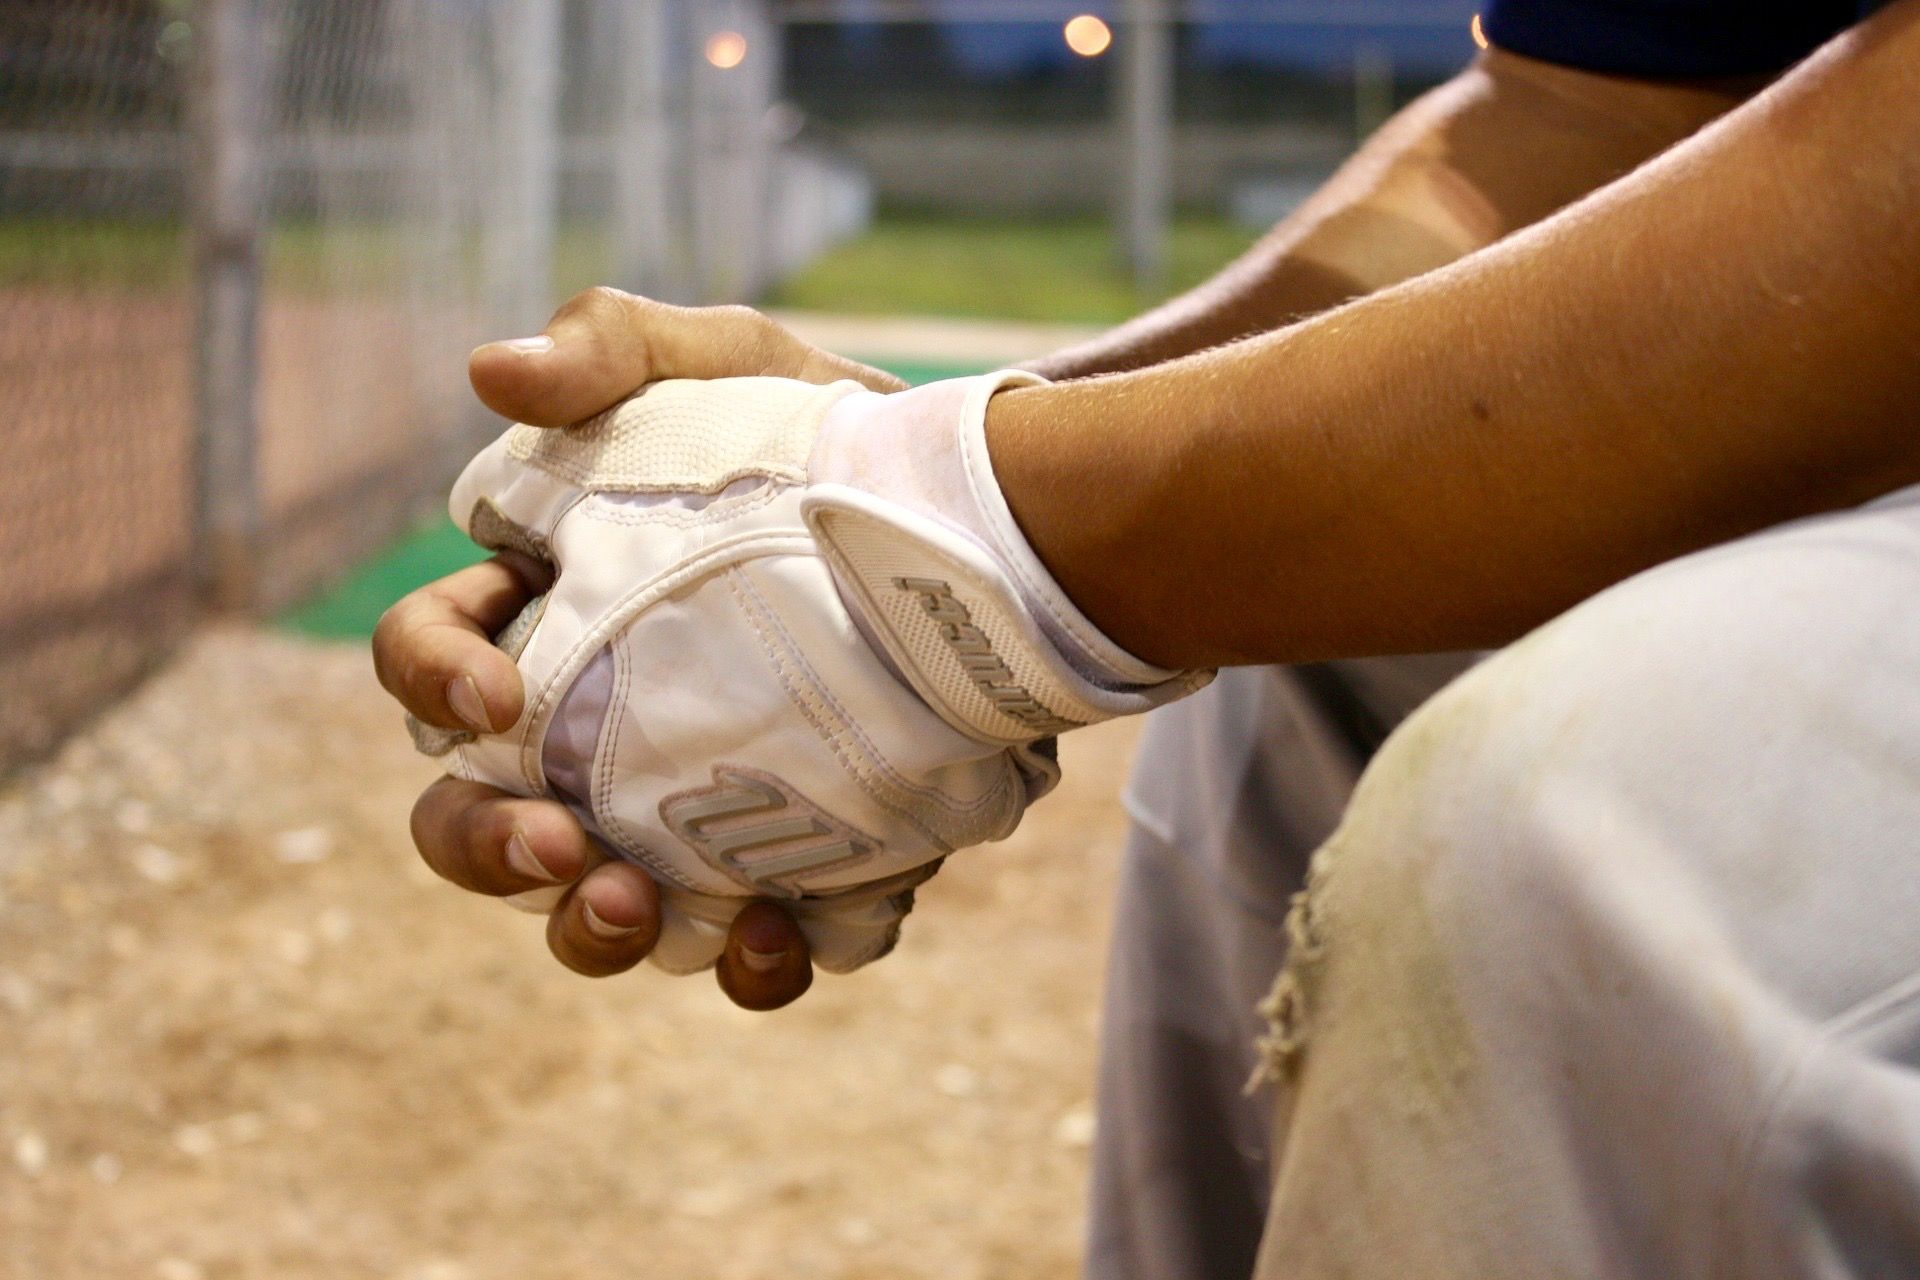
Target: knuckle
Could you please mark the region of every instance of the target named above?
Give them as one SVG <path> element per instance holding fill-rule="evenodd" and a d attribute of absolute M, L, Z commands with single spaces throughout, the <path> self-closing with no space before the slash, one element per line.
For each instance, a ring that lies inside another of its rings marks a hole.
<path fill-rule="evenodd" d="M 760 328 L 769 323 L 761 312 L 745 304 L 723 304 L 704 309 L 705 313 L 716 322 L 747 330 Z"/>
<path fill-rule="evenodd" d="M 554 315 L 555 320 L 582 318 L 592 321 L 613 318 L 624 313 L 633 298 L 623 291 L 608 285 L 596 285 L 576 293 L 564 302 Z"/>
<path fill-rule="evenodd" d="M 727 351 L 730 372 L 772 372 L 785 332 L 772 320 L 747 305 L 732 304 L 708 309 L 706 313 L 715 332 L 715 344 Z"/>
<path fill-rule="evenodd" d="M 390 693 L 401 697 L 415 685 L 419 676 L 420 658 L 413 643 L 418 604 L 411 596 L 390 607 L 377 622 L 370 642 L 377 681 Z"/>
<path fill-rule="evenodd" d="M 706 309 L 706 314 L 710 323 L 743 341 L 763 343 L 777 328 L 772 321 L 754 308 L 741 304 L 727 304 Z"/>
<path fill-rule="evenodd" d="M 392 656 L 392 651 L 399 645 L 408 626 L 410 614 L 417 607 L 414 595 L 408 595 L 385 609 L 374 627 L 371 643 L 377 660 Z"/>
<path fill-rule="evenodd" d="M 493 878 L 499 860 L 494 854 L 503 847 L 510 833 L 511 816 L 502 804 L 493 801 L 481 800 L 465 806 L 455 818 L 453 836 L 464 856 L 465 863 L 474 870 Z"/>

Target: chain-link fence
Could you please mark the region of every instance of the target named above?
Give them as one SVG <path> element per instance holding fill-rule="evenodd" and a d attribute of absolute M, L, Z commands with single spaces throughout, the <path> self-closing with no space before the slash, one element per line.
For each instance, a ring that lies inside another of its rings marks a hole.
<path fill-rule="evenodd" d="M 180 216 L 182 142 L 178 84 L 161 12 L 105 3 L 10 3 L 0 8 L 0 384 L 5 390 L 6 465 L 0 471 L 0 762 L 47 746 L 65 725 L 135 676 L 180 633 L 190 608 L 192 402 L 187 237 Z"/>
<path fill-rule="evenodd" d="M 435 503 L 455 465 L 487 430 L 464 387 L 464 354 L 477 340 L 534 329 L 566 291 L 604 280 L 679 299 L 745 298 L 832 227 L 784 225 L 776 212 L 820 205 L 845 221 L 846 198 L 817 198 L 849 178 L 789 148 L 776 159 L 778 39 L 758 0 L 12 0 L 0 8 L 0 382 L 7 396 L 0 510 L 0 769 L 40 750 L 165 653 L 205 599 L 268 610 L 301 595 L 365 555 Z"/>

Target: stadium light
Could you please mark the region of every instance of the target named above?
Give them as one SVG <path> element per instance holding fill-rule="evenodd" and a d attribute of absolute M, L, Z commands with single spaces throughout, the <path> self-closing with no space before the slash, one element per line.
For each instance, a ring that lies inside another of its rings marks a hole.
<path fill-rule="evenodd" d="M 1097 16 L 1090 14 L 1081 14 L 1068 19 L 1063 28 L 1063 37 L 1070 50 L 1080 56 L 1088 58 L 1098 57 L 1108 49 L 1112 42 L 1112 33 L 1107 23 Z"/>
<path fill-rule="evenodd" d="M 704 55 L 707 62 L 717 69 L 728 70 L 738 67 L 745 59 L 748 47 L 746 38 L 739 32 L 727 30 L 715 33 L 705 42 Z"/>

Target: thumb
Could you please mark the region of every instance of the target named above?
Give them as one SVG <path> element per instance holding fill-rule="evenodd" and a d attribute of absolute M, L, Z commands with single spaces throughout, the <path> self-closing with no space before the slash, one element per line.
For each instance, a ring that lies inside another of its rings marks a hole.
<path fill-rule="evenodd" d="M 593 416 L 650 382 L 672 378 L 702 379 L 770 375 L 823 383 L 850 377 L 875 390 L 894 390 L 903 385 L 892 376 L 813 348 L 765 316 L 745 307 L 680 308 L 601 286 L 581 293 L 562 306 L 539 336 L 485 344 L 471 354 L 468 373 L 478 397 L 491 409 L 510 420 L 537 426 L 564 427 Z"/>
<path fill-rule="evenodd" d="M 572 298 L 559 309 L 538 336 L 487 343 L 475 349 L 469 359 L 469 378 L 479 399 L 497 414 L 514 421 L 537 426 L 562 427 L 590 418 L 649 382 L 665 377 L 690 375 L 659 371 L 653 349 L 660 330 L 672 324 L 671 309 L 610 289 L 593 289 Z M 649 316 L 641 308 L 650 307 L 660 314 Z"/>

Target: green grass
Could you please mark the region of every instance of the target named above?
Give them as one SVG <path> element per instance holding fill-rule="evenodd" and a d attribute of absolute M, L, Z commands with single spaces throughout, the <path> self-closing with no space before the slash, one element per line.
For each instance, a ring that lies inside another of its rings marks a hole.
<path fill-rule="evenodd" d="M 138 288 L 178 287 L 186 279 L 187 238 L 183 227 L 178 223 L 88 219 L 18 218 L 0 221 L 0 286 L 43 285 L 80 286 L 107 285 Z"/>
<path fill-rule="evenodd" d="M 147 289 L 178 288 L 186 282 L 191 244 L 185 226 L 176 222 L 102 219 L 19 218 L 0 222 L 0 286 L 42 285 Z M 404 279 L 405 257 L 411 246 L 405 228 L 393 224 L 291 222 L 271 228 L 266 240 L 266 275 L 269 287 L 308 293 L 360 288 L 372 291 Z"/>
<path fill-rule="evenodd" d="M 1011 221 L 888 213 L 863 236 L 832 251 L 778 288 L 769 301 L 777 305 L 875 314 L 908 313 L 1096 324 L 1117 323 L 1159 299 L 1138 293 L 1119 264 L 1109 226 L 1094 218 Z M 0 287 L 39 286 L 171 289 L 184 285 L 190 244 L 182 225 L 173 222 L 100 219 L 17 218 L 0 221 Z M 415 277 L 420 244 L 403 223 L 286 221 L 272 228 L 266 244 L 268 287 L 297 294 L 383 293 Z M 1168 293 L 1201 281 L 1251 243 L 1254 234 L 1218 217 L 1186 216 L 1176 220 L 1169 240 Z M 602 279 L 609 256 L 603 229 L 583 224 L 563 226 L 556 249 L 556 297 Z M 455 271 L 467 279 L 443 282 L 451 290 L 471 289 L 478 266 L 478 242 L 469 236 L 454 248 Z"/>
<path fill-rule="evenodd" d="M 1015 222 L 930 216 L 886 215 L 864 236 L 832 251 L 780 286 L 769 301 L 779 306 L 866 313 L 912 313 L 1054 322 L 1111 324 L 1129 317 L 1160 299 L 1138 293 L 1120 266 L 1109 226 L 1096 218 Z M 1251 244 L 1256 234 L 1217 217 L 1185 216 L 1175 222 L 1170 238 L 1167 292 L 1177 292 L 1200 282 Z"/>
<path fill-rule="evenodd" d="M 329 590 L 283 615 L 280 623 L 293 631 L 320 638 L 343 639 L 368 637 L 384 609 L 416 587 L 483 559 L 485 554 L 445 517 L 427 522 L 385 552 L 362 564 L 349 576 Z"/>

